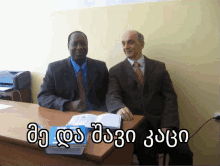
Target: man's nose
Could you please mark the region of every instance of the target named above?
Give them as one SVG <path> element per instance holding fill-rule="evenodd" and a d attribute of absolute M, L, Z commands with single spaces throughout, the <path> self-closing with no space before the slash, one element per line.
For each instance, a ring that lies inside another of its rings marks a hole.
<path fill-rule="evenodd" d="M 82 49 L 82 45 L 81 44 L 77 44 L 77 49 Z"/>
<path fill-rule="evenodd" d="M 126 43 L 124 45 L 125 50 L 126 49 L 130 46 Z"/>

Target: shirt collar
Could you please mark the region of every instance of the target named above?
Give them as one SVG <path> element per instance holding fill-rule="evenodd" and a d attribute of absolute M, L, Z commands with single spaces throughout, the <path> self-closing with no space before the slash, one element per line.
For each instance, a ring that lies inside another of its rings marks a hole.
<path fill-rule="evenodd" d="M 142 68 L 144 65 L 144 56 L 142 54 L 141 58 L 140 58 L 136 61 L 130 60 L 132 59 L 127 58 L 131 65 L 133 66 L 134 62 L 138 62 Z"/>
<path fill-rule="evenodd" d="M 86 68 L 87 62 L 87 57 L 86 59 L 82 65 L 83 66 L 79 66 L 72 58 L 71 56 L 71 62 L 76 73 L 78 73 L 81 67 L 82 71 L 83 72 L 84 72 Z"/>

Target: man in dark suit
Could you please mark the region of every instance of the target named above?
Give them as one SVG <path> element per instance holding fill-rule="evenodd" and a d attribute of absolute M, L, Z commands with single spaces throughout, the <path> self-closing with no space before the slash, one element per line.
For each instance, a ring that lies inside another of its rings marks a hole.
<path fill-rule="evenodd" d="M 142 50 L 144 47 L 144 38 L 142 34 L 136 31 L 127 31 L 122 38 L 122 43 L 124 52 L 127 57 L 124 61 L 116 65 L 109 70 L 109 84 L 106 102 L 107 108 L 109 112 L 120 114 L 124 120 L 133 120 L 133 115 L 145 115 L 145 120 L 138 128 L 136 131 L 136 140 L 134 146 L 134 152 L 136 153 L 138 160 L 141 165 L 158 165 L 158 152 L 162 150 L 169 152 L 170 158 L 170 164 L 179 165 L 193 165 L 193 155 L 187 143 L 178 143 L 175 148 L 169 148 L 166 144 L 166 142 L 161 143 L 157 143 L 154 136 L 158 134 L 158 129 L 161 129 L 165 134 L 168 129 L 175 130 L 178 134 L 179 124 L 179 120 L 177 100 L 177 96 L 174 90 L 169 74 L 166 69 L 164 63 L 154 60 L 148 58 L 142 54 Z M 144 140 L 146 140 L 149 146 L 151 140 L 146 138 L 146 136 L 150 136 L 150 130 L 154 131 L 152 137 L 154 140 L 152 147 L 144 147 Z"/>
<path fill-rule="evenodd" d="M 75 31 L 69 35 L 68 40 L 68 49 L 71 56 L 65 59 L 51 63 L 49 65 L 45 76 L 43 80 L 40 91 L 37 98 L 40 106 L 55 109 L 62 111 L 77 111 L 79 112 L 89 110 L 107 111 L 105 101 L 108 85 L 108 81 L 109 77 L 107 68 L 105 62 L 100 61 L 89 58 L 87 58 L 88 46 L 87 36 L 83 33 L 79 31 Z"/>

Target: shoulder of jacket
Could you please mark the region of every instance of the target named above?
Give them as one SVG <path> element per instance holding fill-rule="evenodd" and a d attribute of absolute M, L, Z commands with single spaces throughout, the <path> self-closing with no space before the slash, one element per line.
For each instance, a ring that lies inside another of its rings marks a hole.
<path fill-rule="evenodd" d="M 87 59 L 94 64 L 96 64 L 101 65 L 99 64 L 103 65 L 105 65 L 107 64 L 103 61 L 95 59 L 89 58 Z"/>
<path fill-rule="evenodd" d="M 62 65 L 66 63 L 68 63 L 66 62 L 70 59 L 68 58 L 64 58 L 66 59 L 59 60 L 49 63 L 50 66 L 53 66 Z"/>
<path fill-rule="evenodd" d="M 118 70 L 122 69 L 124 61 L 120 62 L 119 63 L 115 65 L 110 68 L 111 71 L 120 71 Z"/>
<path fill-rule="evenodd" d="M 148 61 L 152 62 L 153 63 L 157 66 L 165 66 L 165 63 L 157 60 L 148 58 L 146 57 Z"/>

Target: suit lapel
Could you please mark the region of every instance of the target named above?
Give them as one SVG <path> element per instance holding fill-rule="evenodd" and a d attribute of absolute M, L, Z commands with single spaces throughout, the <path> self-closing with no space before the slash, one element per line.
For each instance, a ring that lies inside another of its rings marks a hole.
<path fill-rule="evenodd" d="M 151 73 L 154 67 L 154 62 L 146 57 L 144 55 L 145 67 L 144 78 L 143 85 L 145 85 L 147 81 L 148 80 Z"/>
<path fill-rule="evenodd" d="M 66 74 L 70 82 L 70 84 L 73 88 L 72 89 L 73 92 L 77 90 L 78 86 L 77 85 L 77 81 L 73 68 L 70 60 L 71 56 L 68 58 L 67 59 L 67 63 L 66 67 L 67 71 L 66 69 L 67 72 L 63 74 Z"/>
<path fill-rule="evenodd" d="M 87 81 L 86 93 L 86 97 L 87 96 L 89 92 L 91 89 L 91 88 L 95 81 L 97 76 L 97 71 L 96 67 L 95 67 L 93 62 L 92 59 L 88 58 L 87 59 L 87 73 L 86 77 Z"/>
<path fill-rule="evenodd" d="M 135 72 L 130 63 L 126 58 L 123 63 L 123 69 L 126 74 L 131 78 L 137 82 L 139 83 L 139 81 L 137 77 Z"/>

